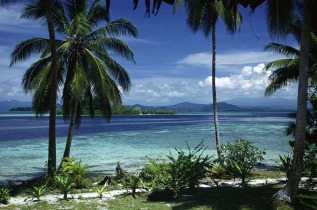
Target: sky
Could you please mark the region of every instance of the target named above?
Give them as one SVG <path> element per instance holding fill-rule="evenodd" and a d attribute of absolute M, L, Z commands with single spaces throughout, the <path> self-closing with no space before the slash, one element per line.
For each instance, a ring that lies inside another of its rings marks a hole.
<path fill-rule="evenodd" d="M 132 90 L 128 93 L 123 93 L 123 104 L 168 105 L 187 101 L 197 103 L 212 103 L 211 76 L 211 60 L 212 46 L 211 37 L 205 37 L 202 32 L 193 33 L 186 23 L 186 14 L 184 8 L 180 8 L 174 15 L 172 6 L 163 3 L 157 17 L 151 14 L 151 18 L 144 18 L 145 8 L 144 2 L 140 1 L 137 10 L 132 10 L 132 0 L 111 0 L 110 16 L 112 21 L 122 17 L 128 19 L 134 23 L 139 31 L 139 36 L 135 38 L 127 36 L 120 38 L 127 43 L 134 52 L 136 64 L 112 55 L 128 72 L 132 81 Z M 216 66 L 216 80 L 218 101 L 224 101 L 239 98 L 263 98 L 265 88 L 269 82 L 268 78 L 271 73 L 262 71 L 266 63 L 283 57 L 273 53 L 263 51 L 264 45 L 269 42 L 278 42 L 299 48 L 297 42 L 291 36 L 283 40 L 272 39 L 268 34 L 265 17 L 265 6 L 260 6 L 253 14 L 249 15 L 249 9 L 240 8 L 243 18 L 241 31 L 233 36 L 227 32 L 223 23 L 219 20 L 216 26 L 216 43 L 217 47 Z M 9 58 L 14 46 L 23 40 L 34 37 L 48 37 L 47 28 L 36 22 L 20 19 L 21 11 L 26 1 L 20 1 L 8 7 L 0 7 L 0 101 L 14 100 L 25 101 L 31 101 L 32 95 L 24 93 L 21 87 L 21 82 L 23 74 L 30 65 L 40 57 L 35 55 L 26 61 L 15 65 L 10 68 Z M 294 84 L 275 93 L 272 97 L 292 99 L 296 99 L 298 87 Z"/>

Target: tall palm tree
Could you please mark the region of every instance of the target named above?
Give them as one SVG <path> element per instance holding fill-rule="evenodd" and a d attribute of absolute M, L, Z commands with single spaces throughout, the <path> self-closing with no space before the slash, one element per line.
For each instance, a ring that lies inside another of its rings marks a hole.
<path fill-rule="evenodd" d="M 55 128 L 56 110 L 57 88 L 56 82 L 57 76 L 57 63 L 56 42 L 55 37 L 54 22 L 52 13 L 52 9 L 54 9 L 54 5 L 56 1 L 52 0 L 32 0 L 34 1 L 29 1 L 25 8 L 21 17 L 24 18 L 36 21 L 40 21 L 46 25 L 48 29 L 50 41 L 50 49 L 52 57 L 51 67 L 52 75 L 51 81 L 52 85 L 49 102 L 50 102 L 50 107 L 49 130 L 49 138 L 48 159 L 48 173 L 49 177 L 53 178 L 56 170 L 56 135 Z M 1 3 L 6 4 L 11 2 L 14 0 L 1 0 Z"/>
<path fill-rule="evenodd" d="M 181 5 L 184 4 L 186 9 L 187 15 L 187 23 L 190 28 L 195 32 L 202 30 L 206 38 L 212 35 L 212 85 L 213 101 L 214 123 L 215 129 L 216 143 L 218 158 L 222 157 L 221 156 L 218 117 L 217 107 L 216 86 L 216 81 L 215 83 L 216 75 L 216 24 L 221 18 L 225 24 L 228 31 L 233 34 L 238 30 L 240 30 L 240 26 L 242 21 L 242 17 L 237 7 L 229 7 L 226 1 L 218 0 L 215 1 L 205 0 L 198 1 L 194 0 L 176 0 L 175 10 Z"/>
<path fill-rule="evenodd" d="M 269 32 L 273 37 L 276 36 L 283 38 L 288 34 L 288 26 L 295 15 L 296 11 L 300 11 L 302 15 L 303 19 L 301 30 L 299 64 L 299 75 L 298 79 L 299 83 L 298 90 L 297 113 L 296 118 L 296 130 L 295 143 L 293 153 L 293 160 L 290 178 L 286 186 L 274 195 L 275 198 L 293 203 L 296 199 L 303 166 L 303 160 L 305 145 L 307 111 L 308 80 L 309 70 L 309 56 L 311 36 L 310 37 L 312 25 L 317 22 L 311 18 L 313 17 L 312 12 L 317 6 L 316 0 L 305 0 L 304 2 L 297 0 L 267 0 L 266 7 L 267 15 L 267 20 Z"/>
<path fill-rule="evenodd" d="M 121 94 L 117 86 L 115 81 L 122 87 L 123 91 L 127 92 L 131 85 L 130 79 L 125 69 L 112 59 L 107 50 L 119 55 L 129 60 L 134 61 L 134 55 L 131 49 L 122 41 L 114 37 L 129 34 L 136 37 L 138 32 L 135 26 L 130 22 L 124 19 L 119 19 L 98 29 L 94 30 L 101 21 L 108 21 L 108 15 L 104 12 L 105 8 L 100 0 L 95 0 L 89 9 L 88 1 L 84 0 L 80 2 L 74 0 L 66 2 L 64 6 L 60 1 L 56 6 L 60 9 L 55 14 L 55 26 L 65 39 L 63 40 L 56 40 L 57 50 L 58 69 L 57 82 L 58 86 L 63 86 L 63 91 L 62 98 L 64 119 L 71 118 L 69 131 L 66 146 L 64 153 L 64 157 L 69 157 L 73 131 L 75 124 L 80 125 L 80 118 L 81 110 L 84 105 L 88 105 L 91 116 L 94 116 L 95 105 L 102 109 L 104 117 L 109 120 L 111 116 L 111 104 L 116 104 L 121 103 Z M 33 106 L 37 115 L 45 113 L 49 107 L 48 103 L 50 96 L 48 93 L 52 90 L 51 77 L 52 55 L 50 51 L 49 39 L 41 38 L 33 38 L 28 40 L 23 41 L 16 46 L 11 56 L 11 64 L 24 60 L 34 53 L 42 53 L 41 58 L 28 69 L 25 74 L 22 83 L 25 91 L 33 94 Z"/>

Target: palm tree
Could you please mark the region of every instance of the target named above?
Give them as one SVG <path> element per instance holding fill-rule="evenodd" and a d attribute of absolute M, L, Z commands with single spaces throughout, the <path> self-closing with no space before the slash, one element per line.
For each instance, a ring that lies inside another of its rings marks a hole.
<path fill-rule="evenodd" d="M 307 112 L 308 81 L 309 69 L 309 56 L 311 36 L 310 37 L 312 25 L 316 20 L 312 21 L 312 12 L 316 7 L 316 0 L 305 0 L 303 3 L 296 0 L 284 0 L 280 1 L 272 0 L 267 0 L 266 11 L 267 9 L 267 20 L 269 32 L 273 37 L 276 36 L 283 38 L 288 34 L 288 28 L 291 21 L 295 15 L 295 12 L 299 10 L 303 16 L 301 31 L 299 61 L 299 75 L 298 80 L 299 82 L 296 121 L 296 130 L 295 143 L 293 153 L 293 163 L 290 178 L 286 186 L 275 194 L 274 197 L 278 199 L 290 202 L 294 202 L 296 198 L 303 167 L 303 159 L 305 147 L 306 126 Z"/>
<path fill-rule="evenodd" d="M 50 108 L 49 131 L 49 138 L 48 159 L 48 173 L 49 177 L 53 178 L 56 170 L 56 141 L 55 128 L 56 110 L 57 88 L 56 82 L 57 74 L 57 61 L 56 44 L 54 26 L 54 22 L 52 12 L 52 3 L 55 3 L 57 1 L 45 0 L 33 0 L 28 3 L 25 8 L 21 17 L 22 18 L 30 19 L 36 21 L 40 20 L 42 23 L 46 23 L 48 28 L 50 49 L 52 58 L 51 65 L 52 76 L 51 80 L 52 86 L 49 100 L 50 104 Z M 1 0 L 1 4 L 7 4 L 15 0 Z"/>
<path fill-rule="evenodd" d="M 237 7 L 229 7 L 226 2 L 221 0 L 220 1 L 200 0 L 202 1 L 188 0 L 177 0 L 175 8 L 176 9 L 184 3 L 186 8 L 187 16 L 187 23 L 191 29 L 195 32 L 202 30 L 206 38 L 211 34 L 212 38 L 212 83 L 213 101 L 214 121 L 215 129 L 216 143 L 218 158 L 222 157 L 221 156 L 220 145 L 219 128 L 217 107 L 216 86 L 215 80 L 216 78 L 216 24 L 219 19 L 222 19 L 226 26 L 228 31 L 233 34 L 239 29 L 242 21 L 242 17 Z"/>
<path fill-rule="evenodd" d="M 125 69 L 111 58 L 107 50 L 119 55 L 126 59 L 134 61 L 134 54 L 127 44 L 114 37 L 129 34 L 136 37 L 138 32 L 135 26 L 130 22 L 124 19 L 119 19 L 95 30 L 94 29 L 102 21 L 108 21 L 108 15 L 104 12 L 105 8 L 100 0 L 95 0 L 89 9 L 88 1 L 83 0 L 79 6 L 77 1 L 69 1 L 65 4 L 66 12 L 60 1 L 58 5 L 59 11 L 56 15 L 57 19 L 55 26 L 65 38 L 64 40 L 56 40 L 57 50 L 57 58 L 59 62 L 58 69 L 57 84 L 63 87 L 62 102 L 63 100 L 63 111 L 64 119 L 71 118 L 67 141 L 64 153 L 64 157 L 69 157 L 73 131 L 75 124 L 79 127 L 81 111 L 84 106 L 88 106 L 91 115 L 93 118 L 96 106 L 101 109 L 104 118 L 110 120 L 111 114 L 111 104 L 121 104 L 121 94 L 116 84 L 120 85 L 125 92 L 129 91 L 131 84 L 129 77 Z M 52 88 L 51 81 L 51 73 L 52 57 L 50 53 L 49 39 L 39 38 L 33 38 L 28 40 L 23 41 L 16 46 L 11 57 L 11 64 L 26 59 L 33 53 L 42 53 L 41 59 L 34 63 L 25 73 L 22 83 L 25 91 L 33 93 L 33 106 L 37 115 L 45 113 L 48 109 L 49 92 Z"/>

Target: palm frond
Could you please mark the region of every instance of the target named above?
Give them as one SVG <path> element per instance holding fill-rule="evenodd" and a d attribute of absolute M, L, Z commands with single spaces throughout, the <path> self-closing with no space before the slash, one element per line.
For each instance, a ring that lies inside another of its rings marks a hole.
<path fill-rule="evenodd" d="M 88 1 L 86 0 L 65 0 L 64 6 L 66 10 L 69 20 L 73 20 L 77 15 L 81 14 L 85 16 L 87 15 L 88 5 L 89 7 Z"/>
<path fill-rule="evenodd" d="M 118 82 L 118 84 L 122 87 L 123 91 L 127 92 L 130 90 L 131 86 L 131 81 L 127 72 L 122 66 L 112 59 L 109 55 L 103 48 L 96 46 L 95 48 L 96 56 L 103 61 L 108 68 L 107 69 L 114 79 L 114 80 Z"/>
<path fill-rule="evenodd" d="M 128 34 L 134 36 L 132 37 L 137 37 L 138 35 L 138 30 L 135 25 L 134 25 L 129 21 L 123 18 L 121 18 L 114 21 L 107 25 L 96 30 L 90 34 L 88 36 L 89 39 L 103 38 L 106 37 L 114 37 L 123 36 Z"/>
<path fill-rule="evenodd" d="M 287 67 L 293 59 L 279 59 L 281 60 L 277 60 L 267 63 L 269 64 L 266 64 L 263 70 L 266 71 L 272 68 L 278 68 Z"/>
<path fill-rule="evenodd" d="M 47 47 L 50 43 L 49 39 L 39 38 L 30 38 L 32 39 L 25 40 L 16 45 L 10 57 L 11 61 L 10 62 L 10 66 L 14 65 L 16 62 L 21 61 L 28 59 L 31 55 L 43 52 Z"/>
<path fill-rule="evenodd" d="M 271 37 L 275 37 L 282 38 L 286 37 L 289 31 L 289 26 L 291 25 L 291 21 L 295 14 L 296 7 L 298 3 L 298 0 L 267 0 L 266 9 L 266 14 L 268 30 Z"/>
<path fill-rule="evenodd" d="M 269 96 L 276 92 L 278 90 L 284 87 L 286 87 L 298 81 L 299 70 L 296 68 L 283 67 L 276 70 L 270 75 L 269 80 L 270 78 L 270 83 L 266 89 L 265 92 L 265 96 Z"/>
<path fill-rule="evenodd" d="M 115 38 L 97 38 L 99 39 L 95 39 L 89 43 L 93 44 L 91 45 L 99 45 L 103 47 L 108 50 L 109 50 L 113 53 L 115 53 L 120 56 L 128 60 L 135 62 L 134 55 L 133 51 L 130 48 L 126 43 L 119 39 Z"/>
<path fill-rule="evenodd" d="M 95 0 L 89 10 L 87 16 L 87 18 L 92 26 L 97 26 L 99 22 L 104 21 L 106 21 L 108 24 L 109 22 L 109 14 L 106 10 L 106 8 L 102 2 L 104 1 L 100 0 Z"/>
<path fill-rule="evenodd" d="M 272 52 L 280 54 L 285 56 L 291 58 L 299 57 L 300 55 L 300 51 L 292 47 L 285 45 L 277 43 L 269 43 L 265 45 L 264 50 L 265 51 L 272 51 Z"/>

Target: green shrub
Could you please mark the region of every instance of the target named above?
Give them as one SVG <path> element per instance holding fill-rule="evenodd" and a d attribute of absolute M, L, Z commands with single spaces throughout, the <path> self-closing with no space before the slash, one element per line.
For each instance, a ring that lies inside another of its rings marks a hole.
<path fill-rule="evenodd" d="M 309 146 L 308 144 L 304 157 L 304 167 L 303 171 L 305 172 L 306 176 L 308 176 L 311 180 L 315 177 L 317 176 L 317 145 L 315 144 L 310 144 Z"/>
<path fill-rule="evenodd" d="M 186 141 L 188 152 L 186 153 L 180 149 L 175 148 L 177 155 L 176 159 L 171 153 L 164 158 L 156 161 L 148 157 L 148 163 L 150 164 L 145 165 L 141 175 L 146 182 L 150 182 L 153 188 L 167 189 L 165 188 L 174 189 L 176 196 L 182 195 L 186 188 L 190 190 L 194 190 L 198 185 L 200 180 L 205 177 L 211 164 L 210 161 L 211 157 L 207 156 L 203 156 L 203 154 L 206 149 L 202 141 L 192 150 Z"/>
<path fill-rule="evenodd" d="M 123 183 L 125 188 L 129 189 L 130 187 L 132 191 L 132 196 L 135 200 L 136 189 L 138 189 L 139 185 L 141 179 L 139 175 L 135 174 L 131 174 L 133 175 L 126 175 L 125 177 L 125 181 Z"/>
<path fill-rule="evenodd" d="M 232 144 L 228 143 L 221 146 L 222 154 L 220 161 L 225 164 L 226 167 L 229 173 L 234 176 L 235 179 L 237 177 L 242 179 L 242 185 L 246 184 L 245 183 L 245 179 L 250 176 L 250 173 L 254 166 L 256 166 L 261 161 L 264 159 L 263 156 L 265 153 L 257 148 L 258 147 L 253 146 L 251 142 L 241 139 L 239 140 L 235 140 Z"/>
<path fill-rule="evenodd" d="M 66 201 L 67 199 L 67 194 L 72 191 L 72 186 L 75 186 L 72 180 L 68 178 L 70 177 L 57 176 L 56 179 L 56 185 L 60 190 L 63 194 L 64 195 L 63 197 Z"/>
<path fill-rule="evenodd" d="M 98 194 L 98 198 L 102 199 L 105 188 L 106 187 L 96 188 L 98 187 L 94 188 L 94 191 Z"/>
<path fill-rule="evenodd" d="M 186 143 L 188 151 L 187 155 L 186 153 L 180 149 L 175 148 L 178 154 L 177 158 L 174 158 L 171 153 L 167 156 L 171 163 L 171 170 L 172 184 L 171 182 L 172 187 L 175 191 L 177 196 L 182 194 L 187 186 L 190 190 L 194 190 L 198 185 L 200 180 L 205 177 L 209 170 L 208 169 L 211 165 L 211 157 L 207 155 L 208 156 L 203 156 L 203 154 L 206 149 L 202 140 L 192 151 L 187 142 Z"/>
<path fill-rule="evenodd" d="M 76 184 L 76 188 L 82 188 L 82 182 L 85 178 L 87 174 L 91 173 L 93 172 L 85 169 L 88 167 L 88 164 L 84 165 L 82 165 L 82 161 L 77 161 L 76 163 L 73 157 L 71 158 L 65 158 L 64 162 L 62 164 L 62 170 L 61 168 L 62 175 L 66 176 L 65 175 L 70 177 Z"/>
<path fill-rule="evenodd" d="M 292 157 L 290 155 L 284 156 L 286 155 L 282 156 L 281 155 L 279 156 L 281 163 L 281 164 L 277 162 L 277 165 L 275 167 L 276 169 L 285 173 L 286 173 L 288 181 L 290 178 L 290 174 L 292 166 Z"/>
<path fill-rule="evenodd" d="M 125 177 L 125 173 L 120 164 L 120 161 L 117 161 L 117 165 L 115 171 L 115 175 L 114 179 L 116 180 L 120 180 Z"/>
<path fill-rule="evenodd" d="M 212 175 L 216 178 L 220 178 L 224 176 L 226 174 L 226 170 L 225 167 L 224 167 L 220 165 L 214 165 L 211 170 Z"/>
<path fill-rule="evenodd" d="M 143 165 L 143 168 L 140 174 L 140 176 L 144 181 L 146 186 L 148 187 L 152 187 L 158 189 L 164 189 L 169 187 L 170 185 L 171 179 L 170 170 L 171 172 L 171 167 L 170 163 L 167 163 L 165 157 L 164 159 L 162 154 L 158 156 L 160 157 L 155 160 L 148 157 L 147 158 L 147 163 Z"/>
<path fill-rule="evenodd" d="M 44 194 L 45 190 L 44 187 L 46 186 L 37 187 L 33 186 L 32 188 L 28 190 L 28 192 L 30 195 L 30 197 L 28 197 L 33 199 L 31 200 L 37 199 L 37 201 L 40 201 L 40 197 Z"/>
<path fill-rule="evenodd" d="M 0 203 L 5 204 L 7 204 L 9 202 L 10 198 L 10 190 L 7 188 L 0 188 Z"/>

